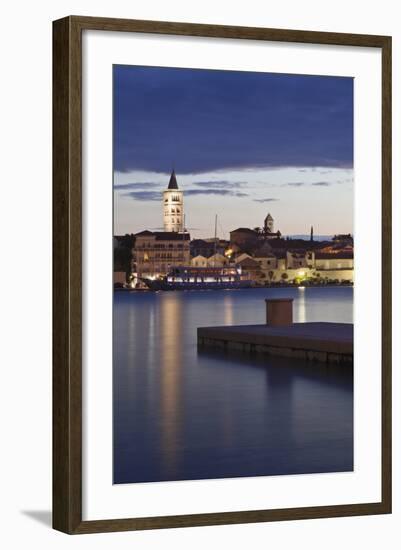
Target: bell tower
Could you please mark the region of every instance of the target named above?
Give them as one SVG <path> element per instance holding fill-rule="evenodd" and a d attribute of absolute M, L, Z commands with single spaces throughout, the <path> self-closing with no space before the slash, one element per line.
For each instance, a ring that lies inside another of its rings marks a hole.
<path fill-rule="evenodd" d="M 270 213 L 269 212 L 264 221 L 264 232 L 267 233 L 273 233 L 274 231 L 274 220 Z"/>
<path fill-rule="evenodd" d="M 183 221 L 184 217 L 183 202 L 183 191 L 179 190 L 175 173 L 173 169 L 170 178 L 168 188 L 163 193 L 163 222 L 165 232 L 178 232 L 183 231 Z"/>

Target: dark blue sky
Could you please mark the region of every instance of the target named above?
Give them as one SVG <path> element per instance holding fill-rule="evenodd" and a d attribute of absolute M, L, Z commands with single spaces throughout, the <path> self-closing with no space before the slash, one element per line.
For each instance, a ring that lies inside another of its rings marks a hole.
<path fill-rule="evenodd" d="M 173 165 L 180 174 L 199 173 L 232 168 L 311 166 L 348 168 L 353 166 L 353 82 L 352 78 L 289 75 L 261 73 L 125 66 L 114 66 L 114 170 L 122 172 L 140 170 L 167 173 Z"/>

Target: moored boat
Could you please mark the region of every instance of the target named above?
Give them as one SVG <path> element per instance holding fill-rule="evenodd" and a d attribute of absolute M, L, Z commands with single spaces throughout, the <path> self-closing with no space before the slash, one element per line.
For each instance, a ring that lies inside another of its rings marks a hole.
<path fill-rule="evenodd" d="M 182 266 L 173 268 L 165 277 L 155 278 L 156 279 L 147 278 L 143 278 L 144 283 L 152 290 L 209 290 L 249 288 L 253 286 L 253 282 L 246 273 L 242 272 L 241 268 L 236 266 L 214 267 L 203 267 Z"/>

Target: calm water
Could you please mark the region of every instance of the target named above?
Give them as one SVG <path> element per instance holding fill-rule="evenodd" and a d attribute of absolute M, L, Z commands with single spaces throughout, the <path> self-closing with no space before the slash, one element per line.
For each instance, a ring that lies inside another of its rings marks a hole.
<path fill-rule="evenodd" d="M 265 297 L 294 296 L 294 321 L 325 321 L 352 322 L 352 288 L 312 288 L 307 289 L 291 289 L 138 293 L 116 292 L 114 306 L 114 483 L 121 483 L 248 476 L 347 471 L 353 469 L 353 378 L 349 368 L 329 367 L 280 358 L 252 358 L 247 355 L 216 353 L 197 353 L 196 330 L 198 326 L 263 323 L 265 319 Z"/>

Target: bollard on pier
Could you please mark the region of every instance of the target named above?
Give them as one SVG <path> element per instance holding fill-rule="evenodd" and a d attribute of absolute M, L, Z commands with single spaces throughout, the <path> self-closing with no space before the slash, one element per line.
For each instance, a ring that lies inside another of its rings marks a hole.
<path fill-rule="evenodd" d="M 275 299 L 266 299 L 266 324 L 269 326 L 291 326 L 293 323 L 293 298 L 277 298 Z"/>

